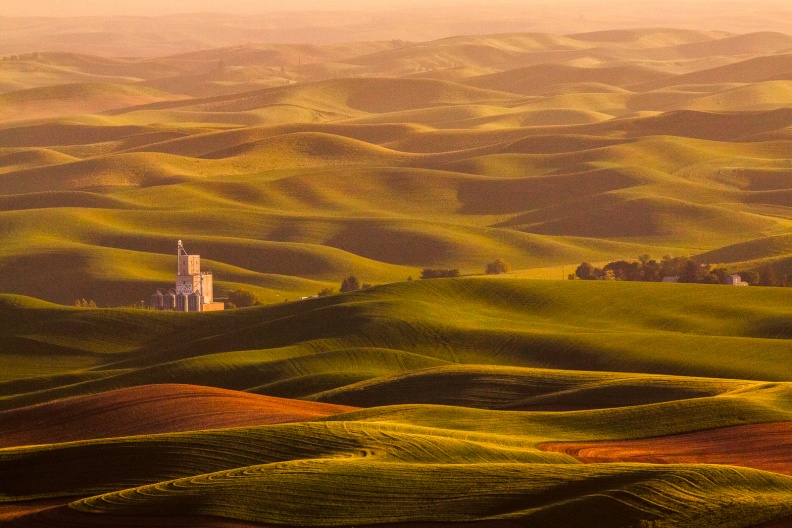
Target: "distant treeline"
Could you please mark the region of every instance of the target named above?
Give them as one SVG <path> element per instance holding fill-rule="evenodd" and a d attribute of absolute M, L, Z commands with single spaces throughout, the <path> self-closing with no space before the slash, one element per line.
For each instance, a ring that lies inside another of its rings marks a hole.
<path fill-rule="evenodd" d="M 459 277 L 461 272 L 457 269 L 436 269 L 426 268 L 422 270 L 420 278 L 425 279 L 446 278 Z"/>
<path fill-rule="evenodd" d="M 666 255 L 659 261 L 654 260 L 648 255 L 643 255 L 636 261 L 630 261 L 622 260 L 611 262 L 600 269 L 586 262 L 582 263 L 569 278 L 573 280 L 577 279 L 586 280 L 616 280 L 629 281 L 660 282 L 665 277 L 676 277 L 678 282 L 685 283 L 716 284 L 727 284 L 729 275 L 739 274 L 742 280 L 751 285 L 774 286 L 792 286 L 792 275 L 779 276 L 772 267 L 768 266 L 760 272 L 751 270 L 739 272 L 730 271 L 724 266 L 699 263 L 687 256 L 677 257 Z"/>

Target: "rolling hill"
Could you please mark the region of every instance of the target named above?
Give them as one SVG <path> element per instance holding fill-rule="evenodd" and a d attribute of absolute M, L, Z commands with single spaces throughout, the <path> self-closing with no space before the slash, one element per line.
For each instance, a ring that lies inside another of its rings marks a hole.
<path fill-rule="evenodd" d="M 0 385 L 5 448 L 0 450 L 0 468 L 9 478 L 0 489 L 3 526 L 123 526 L 144 520 L 151 525 L 243 526 L 265 524 L 346 526 L 387 522 L 503 525 L 574 521 L 587 511 L 588 526 L 626 526 L 657 520 L 704 527 L 716 522 L 741 528 L 789 517 L 789 456 L 784 444 L 792 418 L 788 329 L 784 322 L 790 293 L 782 289 L 594 282 L 546 282 L 472 278 L 423 281 L 380 287 L 347 295 L 212 314 L 174 314 L 129 310 L 63 308 L 22 297 L 0 297 L 0 356 L 17 365 Z M 64 358 L 60 372 L 51 361 L 48 374 L 40 374 L 42 355 Z M 605 499 L 632 496 L 638 502 Z"/>
<path fill-rule="evenodd" d="M 242 528 L 289 526 L 465 528 L 591 527 L 612 528 L 784 528 L 792 518 L 792 333 L 789 288 L 568 279 L 579 265 L 681 257 L 779 287 L 792 281 L 792 64 L 783 6 L 759 23 L 752 7 L 689 5 L 686 13 L 722 30 L 701 29 L 659 13 L 647 29 L 633 2 L 597 12 L 603 21 L 584 20 L 565 2 L 549 10 L 482 6 L 475 21 L 450 11 L 404 8 L 388 14 L 317 12 L 297 21 L 289 12 L 244 18 L 224 15 L 110 19 L 0 19 L 0 198 L 0 526 L 19 528 L 140 526 Z M 227 310 L 214 313 L 177 313 L 145 309 L 151 292 L 173 288 L 176 240 L 201 257 Z M 455 272 L 457 278 L 420 280 L 426 268 Z M 487 276 L 486 266 L 504 259 L 508 272 Z M 362 289 L 333 294 L 352 275 Z M 30 48 L 44 32 L 51 49 Z M 247 294 L 254 307 L 231 306 Z"/>

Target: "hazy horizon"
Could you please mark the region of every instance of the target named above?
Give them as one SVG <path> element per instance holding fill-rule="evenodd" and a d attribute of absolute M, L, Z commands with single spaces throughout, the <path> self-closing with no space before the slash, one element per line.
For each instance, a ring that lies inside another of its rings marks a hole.
<path fill-rule="evenodd" d="M 235 14 L 263 14 L 275 12 L 312 11 L 375 11 L 425 6 L 429 4 L 439 6 L 458 3 L 472 4 L 476 2 L 456 2 L 452 0 L 433 0 L 429 3 L 415 0 L 400 1 L 394 0 L 332 0 L 328 1 L 314 0 L 294 0 L 286 5 L 282 2 L 271 0 L 258 1 L 254 0 L 233 0 L 229 1 L 213 0 L 177 0 L 165 4 L 151 0 L 141 1 L 122 0 L 110 3 L 94 0 L 83 1 L 61 0 L 34 0 L 21 4 L 0 6 L 0 16 L 49 16 L 62 17 L 85 16 L 154 16 L 211 12 Z"/>
<path fill-rule="evenodd" d="M 634 13 L 644 11 L 648 14 L 660 12 L 671 16 L 680 14 L 666 11 L 689 8 L 694 10 L 715 9 L 712 13 L 722 14 L 723 9 L 747 9 L 778 8 L 789 10 L 789 4 L 781 0 L 764 0 L 748 4 L 740 0 L 672 0 L 649 5 L 619 0 L 562 0 L 553 2 L 546 0 L 501 0 L 497 3 L 462 0 L 430 0 L 426 1 L 412 0 L 293 0 L 286 5 L 282 2 L 274 0 L 175 0 L 164 4 L 153 0 L 120 0 L 109 3 L 99 0 L 30 0 L 23 3 L 8 3 L 0 6 L 0 16 L 15 17 L 70 17 L 93 16 L 151 16 L 211 12 L 235 14 L 263 14 L 275 12 L 320 11 L 366 11 L 370 12 L 416 8 L 446 7 L 465 8 L 510 4 L 518 9 L 533 6 L 569 8 L 592 11 L 593 15 L 601 7 L 620 5 Z"/>

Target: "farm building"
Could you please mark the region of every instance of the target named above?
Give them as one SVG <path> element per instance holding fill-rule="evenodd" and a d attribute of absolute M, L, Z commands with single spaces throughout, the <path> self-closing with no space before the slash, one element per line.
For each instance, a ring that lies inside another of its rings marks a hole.
<path fill-rule="evenodd" d="M 727 279 L 727 285 L 738 286 L 748 286 L 749 284 L 741 279 L 740 275 L 733 274 L 735 275 L 730 275 Z"/>
<path fill-rule="evenodd" d="M 223 302 L 214 302 L 213 293 L 213 272 L 201 272 L 200 255 L 188 255 L 180 239 L 177 248 L 177 270 L 175 278 L 175 288 L 167 291 L 159 290 L 151 296 L 150 307 L 157 310 L 200 312 L 217 311 L 224 310 Z"/>

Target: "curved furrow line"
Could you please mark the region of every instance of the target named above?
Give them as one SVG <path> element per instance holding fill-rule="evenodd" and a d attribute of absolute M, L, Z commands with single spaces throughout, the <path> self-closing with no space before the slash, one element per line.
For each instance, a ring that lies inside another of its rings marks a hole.
<path fill-rule="evenodd" d="M 792 479 L 756 471 L 708 466 L 643 466 L 612 464 L 598 466 L 527 464 L 408 464 L 359 459 L 341 461 L 324 459 L 284 462 L 203 475 L 89 498 L 70 504 L 76 510 L 92 513 L 132 515 L 161 515 L 176 508 L 186 515 L 215 515 L 256 522 L 298 525 L 344 525 L 380 522 L 456 522 L 504 518 L 532 521 L 544 518 L 550 510 L 564 518 L 575 512 L 574 503 L 600 497 L 608 502 L 615 526 L 627 526 L 626 521 L 663 518 L 693 527 L 705 527 L 714 519 L 727 519 L 739 512 L 757 518 L 774 514 L 792 513 Z"/>

